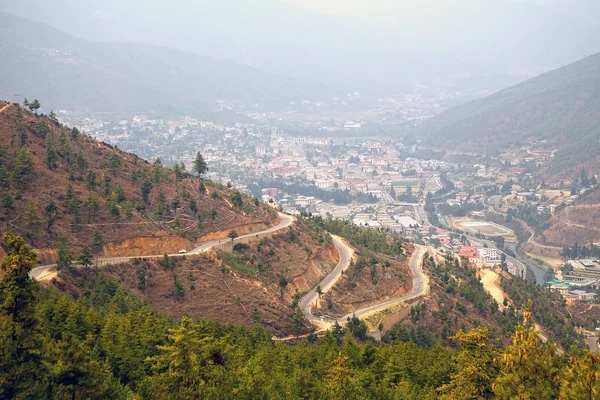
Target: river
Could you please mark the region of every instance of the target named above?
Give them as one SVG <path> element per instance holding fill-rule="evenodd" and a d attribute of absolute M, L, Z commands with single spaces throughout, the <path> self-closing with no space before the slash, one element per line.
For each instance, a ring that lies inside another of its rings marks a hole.
<path fill-rule="evenodd" d="M 516 247 L 516 243 L 508 243 L 508 242 L 504 244 L 506 248 L 511 250 L 515 255 L 516 259 L 526 265 L 533 274 L 535 278 L 535 280 L 538 285 L 544 284 L 546 271 L 538 266 L 532 262 L 524 258 L 517 252 Z"/>

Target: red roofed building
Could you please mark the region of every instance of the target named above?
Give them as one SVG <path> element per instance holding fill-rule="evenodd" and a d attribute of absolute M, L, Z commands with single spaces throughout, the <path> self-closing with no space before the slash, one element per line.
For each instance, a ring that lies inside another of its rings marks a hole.
<path fill-rule="evenodd" d="M 479 252 L 474 247 L 470 246 L 463 246 L 459 252 L 459 256 L 468 259 L 470 263 L 477 263 L 481 261 L 481 258 Z"/>
<path fill-rule="evenodd" d="M 512 167 L 507 170 L 509 175 L 519 176 L 520 175 L 524 172 L 525 169 L 520 167 Z"/>

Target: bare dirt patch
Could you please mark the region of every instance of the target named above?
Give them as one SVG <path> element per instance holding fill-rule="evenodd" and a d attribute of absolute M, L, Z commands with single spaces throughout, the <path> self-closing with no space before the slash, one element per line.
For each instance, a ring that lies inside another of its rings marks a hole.
<path fill-rule="evenodd" d="M 333 287 L 321 298 L 317 307 L 312 309 L 315 315 L 342 316 L 362 308 L 408 294 L 412 286 L 412 276 L 408 264 L 408 260 L 413 249 L 407 249 L 407 255 L 394 259 L 377 253 L 363 252 L 363 254 L 356 252 L 356 259 Z"/>
<path fill-rule="evenodd" d="M 241 276 L 210 254 L 171 258 L 171 263 L 166 268 L 162 260 L 136 260 L 127 265 L 107 267 L 104 272 L 117 279 L 119 283 L 138 294 L 150 304 L 152 310 L 178 320 L 185 314 L 197 319 L 209 319 L 224 323 L 234 323 L 248 327 L 252 326 L 254 309 L 258 310 L 260 323 L 273 334 L 280 336 L 293 333 L 292 318 L 293 311 L 288 301 L 258 280 Z M 141 275 L 144 275 L 144 285 L 141 284 Z"/>

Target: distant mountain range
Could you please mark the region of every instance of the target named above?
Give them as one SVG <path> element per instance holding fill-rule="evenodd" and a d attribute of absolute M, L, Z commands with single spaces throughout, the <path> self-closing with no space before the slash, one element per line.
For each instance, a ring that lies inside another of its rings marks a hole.
<path fill-rule="evenodd" d="M 216 107 L 214 102 L 237 102 L 281 105 L 291 101 L 330 99 L 339 93 L 320 83 L 301 81 L 275 75 L 247 66 L 228 61 L 219 61 L 195 54 L 163 47 L 139 44 L 107 43 L 85 41 L 44 24 L 27 20 L 0 12 L 0 96 L 11 99 L 16 94 L 35 97 L 54 108 L 63 108 L 112 113 L 116 112 L 157 111 L 163 114 L 173 112 L 195 115 L 210 114 Z"/>
<path fill-rule="evenodd" d="M 555 157 L 547 169 L 548 173 L 577 171 L 584 166 L 598 171 L 600 167 L 600 86 L 600 53 L 508 88 L 488 97 L 455 107 L 423 123 L 416 132 L 424 144 L 434 147 L 474 153 L 497 154 L 505 149 L 538 140 L 545 140 L 558 149 Z"/>
<path fill-rule="evenodd" d="M 581 5 L 594 0 L 561 1 L 577 13 L 569 13 L 559 7 L 551 7 L 550 1 L 536 0 L 538 7 L 525 0 L 458 0 L 454 1 L 426 0 L 383 1 L 345 0 L 314 1 L 304 0 L 178 0 L 176 8 L 157 0 L 87 0 L 29 0 L 2 4 L 0 10 L 50 24 L 87 40 L 141 43 L 171 47 L 220 59 L 228 59 L 272 73 L 310 81 L 319 81 L 343 91 L 359 91 L 365 95 L 385 96 L 409 91 L 416 85 L 446 84 L 451 91 L 470 89 L 499 90 L 509 85 L 600 51 L 600 25 L 588 11 L 589 19 L 582 19 L 579 13 L 588 10 Z M 318 2 L 322 7 L 307 8 Z"/>

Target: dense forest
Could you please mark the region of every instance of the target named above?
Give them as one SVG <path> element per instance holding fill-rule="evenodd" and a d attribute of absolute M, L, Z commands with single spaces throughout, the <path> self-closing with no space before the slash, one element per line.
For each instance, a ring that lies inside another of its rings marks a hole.
<path fill-rule="evenodd" d="M 530 326 L 531 313 L 526 309 L 524 324 L 517 326 L 510 345 L 503 349 L 494 344 L 494 339 L 486 328 L 478 327 L 467 332 L 460 330 L 453 338 L 457 350 L 450 350 L 438 344 L 425 348 L 408 341 L 383 344 L 358 340 L 342 327 L 319 338 L 292 344 L 277 344 L 258 326 L 248 329 L 206 321 L 195 321 L 185 316 L 177 323 L 150 312 L 145 305 L 114 282 L 91 270 L 87 280 L 81 282 L 81 294 L 77 299 L 53 286 L 41 287 L 27 276 L 37 258 L 20 237 L 6 233 L 2 244 L 7 254 L 1 263 L 0 299 L 0 398 L 78 399 L 89 398 L 117 399 L 138 398 L 161 399 L 259 399 L 270 398 L 293 399 L 499 399 L 533 398 L 592 399 L 600 393 L 600 359 L 595 355 L 573 347 L 568 355 L 560 352 L 552 342 L 541 343 L 537 334 Z"/>

